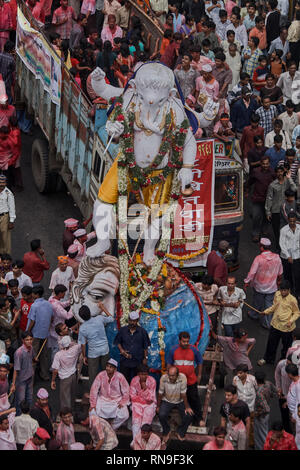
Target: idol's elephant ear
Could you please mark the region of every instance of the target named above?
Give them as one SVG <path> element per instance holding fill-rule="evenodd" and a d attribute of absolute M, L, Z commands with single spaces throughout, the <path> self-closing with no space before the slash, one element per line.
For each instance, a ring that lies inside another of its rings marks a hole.
<path fill-rule="evenodd" d="M 71 305 L 76 304 L 78 304 L 80 301 L 80 289 L 79 285 L 75 281 L 72 286 L 71 295 Z"/>

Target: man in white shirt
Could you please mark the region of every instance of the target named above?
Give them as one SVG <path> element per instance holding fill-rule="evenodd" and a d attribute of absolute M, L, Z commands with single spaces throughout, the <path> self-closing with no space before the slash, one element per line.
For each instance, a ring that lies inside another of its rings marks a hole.
<path fill-rule="evenodd" d="M 76 382 L 76 367 L 79 356 L 81 352 L 81 345 L 75 344 L 71 344 L 71 338 L 68 336 L 64 336 L 61 342 L 62 349 L 55 354 L 52 366 L 52 372 L 51 389 L 55 391 L 56 387 L 55 379 L 58 373 L 60 380 L 60 409 L 65 407 L 73 409 L 75 402 Z"/>
<path fill-rule="evenodd" d="M 247 364 L 239 364 L 236 369 L 237 375 L 233 379 L 233 385 L 237 386 L 237 391 L 238 399 L 244 401 L 248 405 L 250 412 L 253 412 L 255 403 L 257 386 L 256 378 L 252 375 L 248 373 L 248 368 Z"/>
<path fill-rule="evenodd" d="M 288 224 L 280 230 L 280 238 L 279 242 L 281 251 L 280 255 L 282 260 L 283 268 L 284 278 L 289 281 L 292 287 L 292 291 L 294 295 L 298 298 L 300 295 L 300 226 L 296 222 L 296 214 L 291 211 L 288 215 Z"/>
<path fill-rule="evenodd" d="M 289 409 L 290 415 L 294 415 L 293 414 L 296 409 L 296 408 L 300 402 L 300 379 L 298 370 L 298 366 L 294 364 L 288 364 L 285 369 L 287 374 L 289 378 L 292 382 L 289 388 L 289 390 L 287 396 L 287 405 Z"/>
<path fill-rule="evenodd" d="M 288 30 L 285 26 L 280 28 L 280 34 L 277 38 L 272 41 L 269 49 L 269 53 L 271 56 L 271 54 L 274 50 L 278 49 L 283 51 L 283 56 L 281 57 L 282 61 L 286 62 L 286 58 L 288 53 L 289 53 L 289 42 L 287 41 L 288 31 Z"/>
<path fill-rule="evenodd" d="M 6 187 L 6 176 L 0 173 L 0 253 L 11 253 L 11 231 L 14 227 L 14 222 L 16 218 L 15 207 L 15 201 L 13 193 Z"/>
<path fill-rule="evenodd" d="M 298 94 L 299 96 L 300 90 L 300 73 L 297 68 L 295 61 L 290 61 L 288 67 L 288 71 L 281 74 L 277 83 L 277 86 L 281 88 L 283 93 L 284 101 L 284 105 L 287 100 L 291 100 L 295 103 L 297 103 L 299 99 Z"/>
<path fill-rule="evenodd" d="M 24 262 L 21 260 L 16 260 L 16 261 L 12 263 L 12 271 L 10 271 L 5 275 L 5 279 L 7 282 L 12 279 L 17 279 L 19 283 L 19 286 L 18 286 L 20 290 L 25 286 L 33 287 L 33 284 L 31 278 L 23 272 Z"/>
<path fill-rule="evenodd" d="M 50 289 L 54 290 L 55 286 L 59 284 L 65 286 L 66 290 L 65 295 L 62 300 L 64 302 L 70 301 L 70 291 L 71 283 L 75 281 L 74 273 L 72 267 L 68 265 L 68 256 L 58 256 L 58 267 L 52 272 L 49 288 Z"/>
<path fill-rule="evenodd" d="M 281 119 L 275 119 L 273 125 L 274 129 L 265 136 L 265 146 L 269 148 L 273 147 L 274 143 L 274 139 L 275 135 L 280 135 L 283 137 L 282 146 L 283 149 L 286 150 L 292 147 L 289 135 L 287 131 L 283 131 L 283 123 Z"/>
<path fill-rule="evenodd" d="M 222 312 L 222 323 L 224 327 L 225 332 L 225 336 L 233 336 L 234 331 L 239 327 L 242 320 L 242 310 L 243 302 L 246 297 L 245 292 L 241 289 L 236 287 L 236 281 L 235 277 L 231 276 L 227 278 L 227 285 L 219 287 L 218 297 L 221 307 L 223 307 Z"/>

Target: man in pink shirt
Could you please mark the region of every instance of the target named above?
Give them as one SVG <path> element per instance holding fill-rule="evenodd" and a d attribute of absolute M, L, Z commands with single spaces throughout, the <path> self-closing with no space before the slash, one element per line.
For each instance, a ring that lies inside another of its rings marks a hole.
<path fill-rule="evenodd" d="M 143 424 L 151 424 L 156 413 L 156 382 L 153 377 L 149 376 L 148 367 L 144 365 L 139 366 L 137 376 L 132 379 L 130 386 L 130 397 L 132 404 L 132 428 L 133 438 L 139 432 Z"/>
<path fill-rule="evenodd" d="M 199 94 L 203 94 L 209 97 L 215 101 L 219 100 L 218 99 L 219 91 L 219 84 L 217 80 L 213 77 L 212 72 L 212 66 L 208 64 L 202 65 L 202 75 L 196 79 L 196 99 L 198 100 Z"/>
<path fill-rule="evenodd" d="M 249 272 L 244 282 L 245 283 L 244 288 L 247 288 L 251 284 L 253 288 L 253 298 L 252 303 L 254 308 L 260 311 L 263 311 L 272 305 L 275 293 L 278 289 L 283 271 L 282 263 L 279 255 L 274 253 L 270 250 L 271 242 L 268 238 L 261 238 L 259 247 L 261 254 L 256 256 L 253 262 Z M 251 319 L 259 319 L 263 327 L 270 328 L 270 323 L 273 315 L 264 315 L 263 317 L 253 311 L 249 311 L 248 314 Z"/>
<path fill-rule="evenodd" d="M 31 450 L 29 451 L 36 450 L 41 450 L 41 446 L 46 444 L 46 440 L 50 439 L 50 436 L 47 431 L 43 428 L 39 427 L 33 437 L 27 440 L 24 446 L 23 450 Z"/>
<path fill-rule="evenodd" d="M 214 429 L 214 438 L 210 441 L 204 445 L 203 450 L 234 450 L 234 449 L 230 441 L 225 439 L 226 435 L 226 429 L 223 427 L 219 426 Z"/>
<path fill-rule="evenodd" d="M 115 15 L 112 14 L 108 15 L 108 24 L 104 25 L 101 34 L 101 38 L 104 44 L 105 41 L 110 41 L 113 47 L 113 40 L 117 37 L 122 38 L 123 34 L 122 29 L 118 26 L 116 24 L 116 19 Z"/>
<path fill-rule="evenodd" d="M 113 359 L 109 359 L 106 365 L 106 369 L 97 375 L 90 390 L 90 412 L 95 408 L 97 415 L 105 419 L 112 419 L 111 425 L 114 430 L 118 429 L 128 418 L 129 414 L 127 406 L 129 402 L 129 386 L 123 374 L 117 371 L 118 362 Z"/>

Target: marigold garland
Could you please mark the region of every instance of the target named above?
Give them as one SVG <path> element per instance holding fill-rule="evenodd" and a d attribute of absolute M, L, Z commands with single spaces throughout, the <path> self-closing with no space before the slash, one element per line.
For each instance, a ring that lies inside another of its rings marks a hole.
<path fill-rule="evenodd" d="M 192 253 L 180 256 L 181 255 L 175 255 L 170 253 L 166 253 L 166 257 L 173 260 L 179 261 L 183 261 L 188 260 L 201 255 L 205 253 L 208 249 L 207 247 L 204 247 L 199 250 L 195 252 L 192 252 Z"/>

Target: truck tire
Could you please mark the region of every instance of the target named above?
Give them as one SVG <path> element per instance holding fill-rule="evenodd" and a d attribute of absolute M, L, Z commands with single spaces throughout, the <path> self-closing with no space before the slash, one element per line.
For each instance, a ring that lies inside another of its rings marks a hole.
<path fill-rule="evenodd" d="M 46 193 L 50 191 L 50 175 L 49 171 L 48 150 L 48 145 L 46 140 L 42 139 L 35 139 L 32 146 L 31 158 L 32 172 L 35 184 L 35 185 L 40 193 Z"/>

